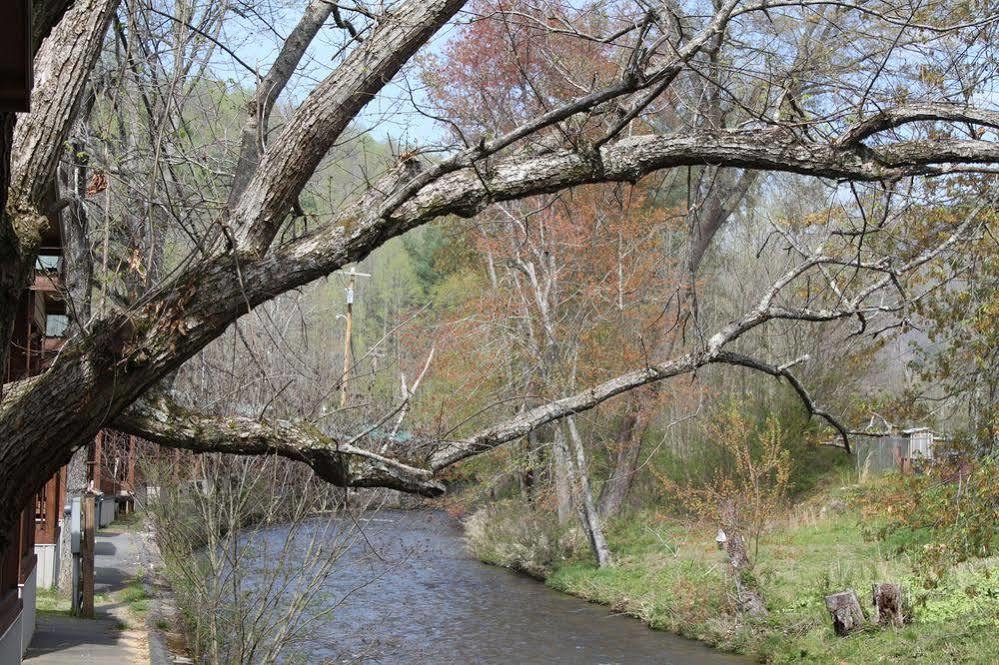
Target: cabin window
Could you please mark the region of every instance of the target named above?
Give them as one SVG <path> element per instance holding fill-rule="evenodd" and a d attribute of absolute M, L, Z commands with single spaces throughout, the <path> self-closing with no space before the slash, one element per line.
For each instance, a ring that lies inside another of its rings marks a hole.
<path fill-rule="evenodd" d="M 35 268 L 37 271 L 44 272 L 58 272 L 61 266 L 62 258 L 57 255 L 39 255 L 36 259 Z"/>
<path fill-rule="evenodd" d="M 46 326 L 45 335 L 48 337 L 54 337 L 58 338 L 65 337 L 69 323 L 68 316 L 64 314 L 48 314 L 46 317 Z"/>

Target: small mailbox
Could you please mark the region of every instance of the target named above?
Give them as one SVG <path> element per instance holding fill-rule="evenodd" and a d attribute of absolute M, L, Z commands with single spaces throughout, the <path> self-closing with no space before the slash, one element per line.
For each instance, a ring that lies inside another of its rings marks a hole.
<path fill-rule="evenodd" d="M 31 0 L 3 0 L 0 4 L 0 111 L 9 112 L 28 112 L 30 105 L 30 94 L 32 86 L 32 55 Z"/>

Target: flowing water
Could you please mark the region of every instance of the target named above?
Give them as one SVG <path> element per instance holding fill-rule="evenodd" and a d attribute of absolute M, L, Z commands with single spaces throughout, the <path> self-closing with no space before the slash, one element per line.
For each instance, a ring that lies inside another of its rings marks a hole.
<path fill-rule="evenodd" d="M 466 554 L 459 525 L 444 513 L 382 510 L 358 522 L 363 530 L 324 583 L 324 602 L 344 601 L 313 630 L 302 655 L 307 663 L 420 664 L 442 665 L 495 664 L 637 665 L 644 664 L 699 665 L 747 664 L 747 660 L 711 650 L 695 642 L 646 628 L 641 622 L 553 590 L 528 577 L 479 562 Z M 282 528 L 264 530 L 269 540 L 283 539 Z"/>

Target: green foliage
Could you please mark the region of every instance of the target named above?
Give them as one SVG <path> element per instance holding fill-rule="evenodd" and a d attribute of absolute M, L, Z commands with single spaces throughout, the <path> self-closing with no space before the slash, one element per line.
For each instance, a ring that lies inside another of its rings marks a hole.
<path fill-rule="evenodd" d="M 951 275 L 960 276 L 960 288 L 937 289 L 916 302 L 917 310 L 927 323 L 927 334 L 932 344 L 914 345 L 917 356 L 916 366 L 925 383 L 953 399 L 957 431 L 968 439 L 973 450 L 980 455 L 994 454 L 999 444 L 999 315 L 999 253 L 995 239 L 998 226 L 995 213 L 982 212 L 984 228 L 976 240 L 969 242 L 949 259 L 933 266 L 933 276 L 942 280 Z M 930 211 L 927 215 L 931 222 L 956 224 L 967 212 L 966 207 L 955 206 Z"/>
<path fill-rule="evenodd" d="M 953 465 L 942 463 L 935 465 L 924 474 L 912 476 L 893 475 L 885 477 L 873 486 L 857 493 L 854 499 L 864 514 L 866 535 L 888 545 L 895 553 L 908 553 L 917 555 L 917 572 L 925 588 L 937 587 L 953 565 L 971 558 L 993 556 L 999 547 L 999 464 L 996 459 L 986 459 L 974 465 L 968 463 Z"/>
<path fill-rule="evenodd" d="M 132 612 L 141 617 L 149 611 L 151 598 L 147 591 L 142 575 L 130 580 L 128 584 L 119 594 L 119 600 L 127 605 Z"/>
<path fill-rule="evenodd" d="M 723 574 L 724 554 L 714 549 L 712 528 L 641 514 L 615 525 L 607 532 L 611 548 L 616 552 L 617 566 L 600 570 L 588 562 L 569 560 L 558 566 L 546 582 L 554 588 L 604 604 L 642 619 L 653 627 L 674 632 L 772 663 L 897 663 L 992 663 L 999 644 L 999 592 L 997 588 L 996 558 L 970 560 L 955 566 L 945 582 L 933 590 L 922 591 L 908 554 L 885 556 L 878 543 L 865 539 L 854 515 L 817 517 L 813 508 L 822 502 L 817 499 L 765 536 L 755 573 L 771 613 L 765 620 L 753 622 L 735 614 Z M 911 596 L 917 593 L 914 624 L 895 630 L 866 630 L 845 639 L 835 636 L 822 597 L 849 587 L 857 590 L 865 607 L 872 583 L 897 580 Z"/>
<path fill-rule="evenodd" d="M 788 387 L 774 382 L 772 393 L 763 391 L 730 398 L 738 401 L 739 414 L 751 436 L 752 445 L 758 447 L 761 436 L 772 423 L 783 433 L 782 444 L 790 464 L 786 491 L 793 497 L 800 497 L 813 491 L 836 472 L 851 468 L 852 459 L 841 450 L 833 447 L 816 445 L 820 425 L 808 416 L 797 395 Z M 726 399 L 719 399 L 710 406 L 695 428 L 686 435 L 686 444 L 682 450 L 661 449 L 655 452 L 652 468 L 658 476 L 682 485 L 703 486 L 712 482 L 719 469 L 730 468 L 731 458 L 724 443 L 712 434 L 710 422 L 725 418 Z"/>
<path fill-rule="evenodd" d="M 744 546 L 750 559 L 756 559 L 761 534 L 783 509 L 788 493 L 791 462 L 784 441 L 785 435 L 777 419 L 771 415 L 761 429 L 753 426 L 744 414 L 740 403 L 733 401 L 708 428 L 709 435 L 716 441 L 722 452 L 721 463 L 709 482 L 698 485 L 682 485 L 664 478 L 668 492 L 677 503 L 700 519 L 723 528 L 731 538 L 740 538 L 740 547 Z M 743 583 L 754 588 L 758 586 L 749 569 L 737 570 Z"/>

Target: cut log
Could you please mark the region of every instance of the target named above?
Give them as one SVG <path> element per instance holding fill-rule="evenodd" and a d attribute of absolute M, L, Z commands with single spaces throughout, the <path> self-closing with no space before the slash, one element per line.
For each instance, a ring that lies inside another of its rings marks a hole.
<path fill-rule="evenodd" d="M 833 618 L 833 626 L 836 634 L 842 636 L 861 628 L 864 624 L 865 618 L 855 591 L 849 589 L 843 592 L 832 594 L 825 597 L 826 606 Z"/>
<path fill-rule="evenodd" d="M 872 590 L 872 599 L 875 609 L 874 621 L 882 626 L 892 626 L 901 627 L 905 622 L 905 616 L 903 610 L 903 602 L 901 585 L 891 583 L 874 583 Z"/>

